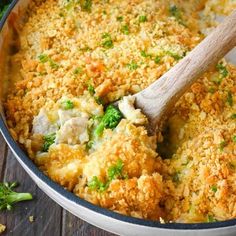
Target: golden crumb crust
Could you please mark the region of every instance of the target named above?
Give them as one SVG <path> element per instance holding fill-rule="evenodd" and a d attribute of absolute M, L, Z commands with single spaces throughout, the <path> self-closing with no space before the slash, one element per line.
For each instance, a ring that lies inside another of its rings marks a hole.
<path fill-rule="evenodd" d="M 8 91 L 4 104 L 9 129 L 12 135 L 25 149 L 31 158 L 45 174 L 70 191 L 90 202 L 120 213 L 140 218 L 156 220 L 163 222 L 209 222 L 236 218 L 236 212 L 236 68 L 223 59 L 195 82 L 176 104 L 163 132 L 152 137 L 148 136 L 145 124 L 147 118 L 132 106 L 133 101 L 124 99 L 119 108 L 124 110 L 118 124 L 96 130 L 106 113 L 107 105 L 126 96 L 139 92 L 160 77 L 194 48 L 204 37 L 202 27 L 211 27 L 214 11 L 227 15 L 235 6 L 234 1 L 178 0 L 173 1 L 155 0 L 119 0 L 101 1 L 48 0 L 31 2 L 28 19 L 20 33 L 20 50 L 10 57 L 10 69 Z M 202 9 L 204 17 L 200 20 L 199 13 Z"/>

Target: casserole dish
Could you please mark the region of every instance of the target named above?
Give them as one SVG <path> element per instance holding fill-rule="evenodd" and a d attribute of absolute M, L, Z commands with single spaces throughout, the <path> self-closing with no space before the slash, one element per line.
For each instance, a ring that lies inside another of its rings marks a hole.
<path fill-rule="evenodd" d="M 207 223 L 189 224 L 171 223 L 163 224 L 153 221 L 147 220 L 143 220 L 122 215 L 102 208 L 94 205 L 82 199 L 77 197 L 60 186 L 51 180 L 38 169 L 21 149 L 11 136 L 6 125 L 3 109 L 1 109 L 1 114 L 0 125 L 2 134 L 18 160 L 23 167 L 45 193 L 63 207 L 75 215 L 88 222 L 111 232 L 122 235 L 154 235 L 158 234 L 165 235 L 200 235 L 204 233 L 206 235 L 234 235 L 236 228 L 236 220 L 231 220 L 219 222 Z M 1 36 L 0 40 L 1 54 L 1 64 L 3 68 L 1 68 L 2 82 L 1 95 L 4 96 L 4 74 L 7 73 L 4 69 L 5 60 L 5 49 L 10 42 L 9 37 L 10 33 L 14 28 L 14 24 L 20 22 L 22 16 L 29 3 L 27 0 L 23 0 L 19 1 L 14 1 L 7 13 L 3 18 L 1 22 Z"/>

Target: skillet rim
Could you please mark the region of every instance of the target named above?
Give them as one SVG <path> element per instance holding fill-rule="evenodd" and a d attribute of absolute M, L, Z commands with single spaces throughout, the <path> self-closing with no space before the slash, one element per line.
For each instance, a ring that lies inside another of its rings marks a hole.
<path fill-rule="evenodd" d="M 4 120 L 5 116 L 4 117 L 3 111 L 0 115 L 0 130 L 8 144 L 14 151 L 18 157 L 34 174 L 51 188 L 53 188 L 58 194 L 79 205 L 90 210 L 108 217 L 110 217 L 116 220 L 137 225 L 149 227 L 162 229 L 177 230 L 205 230 L 225 228 L 229 227 L 236 226 L 236 219 L 207 223 L 168 223 L 162 224 L 157 221 L 141 219 L 120 214 L 93 204 L 85 200 L 66 190 L 61 186 L 52 180 L 41 171 L 38 168 L 23 151 L 17 143 L 12 137 L 9 132 L 6 124 Z M 0 34 L 9 15 L 13 9 L 20 0 L 13 0 L 8 9 L 0 21 Z"/>

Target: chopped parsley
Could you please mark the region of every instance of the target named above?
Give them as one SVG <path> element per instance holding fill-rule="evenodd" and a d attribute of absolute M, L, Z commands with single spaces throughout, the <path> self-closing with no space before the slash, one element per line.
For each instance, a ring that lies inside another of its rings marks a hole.
<path fill-rule="evenodd" d="M 59 65 L 52 60 L 49 56 L 45 54 L 42 54 L 38 56 L 39 61 L 42 63 L 50 62 L 49 63 L 50 67 L 53 69 L 58 69 L 59 67 Z"/>
<path fill-rule="evenodd" d="M 119 110 L 119 109 L 112 105 L 109 105 L 106 109 L 105 113 L 100 122 L 96 128 L 94 132 L 95 136 L 99 137 L 100 136 L 101 136 L 105 128 L 112 129 L 113 129 L 118 125 L 120 121 L 123 117 L 122 113 Z"/>
<path fill-rule="evenodd" d="M 74 108 L 74 106 L 73 102 L 69 100 L 64 100 L 66 101 L 61 102 L 61 107 L 65 110 L 69 110 Z"/>
<path fill-rule="evenodd" d="M 53 133 L 51 134 L 45 135 L 43 138 L 44 141 L 42 151 L 44 152 L 48 152 L 49 147 L 55 142 L 56 134 L 57 133 Z"/>
<path fill-rule="evenodd" d="M 149 59 L 155 60 L 153 61 L 157 64 L 161 61 L 161 57 L 157 56 L 155 57 L 154 58 L 152 54 L 148 54 L 146 51 L 142 50 L 140 53 L 142 57 L 147 58 L 151 58 Z"/>
<path fill-rule="evenodd" d="M 100 97 L 95 96 L 94 98 L 97 104 L 102 105 L 104 104 L 104 100 Z"/>
<path fill-rule="evenodd" d="M 215 92 L 215 88 L 211 87 L 210 87 L 208 91 L 208 92 L 213 94 Z"/>
<path fill-rule="evenodd" d="M 146 15 L 143 15 L 139 16 L 139 22 L 142 23 L 146 22 L 147 20 L 147 16 Z"/>
<path fill-rule="evenodd" d="M 44 54 L 42 54 L 38 56 L 38 60 L 39 59 L 41 63 L 45 63 L 49 61 L 49 59 L 48 55 Z"/>
<path fill-rule="evenodd" d="M 227 98 L 227 103 L 230 104 L 228 105 L 232 107 L 233 105 L 233 97 L 231 91 L 228 91 Z"/>
<path fill-rule="evenodd" d="M 83 11 L 91 12 L 92 2 L 92 0 L 79 0 L 79 2 L 80 6 Z"/>
<path fill-rule="evenodd" d="M 228 71 L 224 65 L 222 64 L 224 63 L 220 63 L 216 65 L 216 67 L 219 73 L 220 73 L 220 77 L 223 78 L 227 77 L 228 73 Z"/>
<path fill-rule="evenodd" d="M 236 113 L 235 113 L 231 115 L 231 119 L 236 119 Z"/>
<path fill-rule="evenodd" d="M 169 12 L 171 16 L 175 18 L 177 22 L 185 26 L 184 21 L 183 23 L 182 13 L 180 9 L 175 5 L 171 5 L 169 8 Z"/>
<path fill-rule="evenodd" d="M 173 182 L 178 183 L 180 182 L 180 177 L 178 172 L 177 172 L 173 174 L 172 178 Z"/>
<path fill-rule="evenodd" d="M 151 59 L 152 55 L 147 53 L 145 52 L 147 51 L 142 50 L 140 53 L 142 57 L 146 58 L 150 57 Z"/>
<path fill-rule="evenodd" d="M 90 84 L 88 86 L 88 90 L 90 94 L 90 95 L 94 95 L 95 94 L 95 90 L 93 86 Z"/>
<path fill-rule="evenodd" d="M 103 182 L 99 180 L 97 176 L 93 176 L 92 180 L 88 182 L 88 187 L 92 190 L 96 190 L 100 192 L 102 192 L 106 190 L 108 188 L 109 184 L 107 183 L 103 183 Z"/>
<path fill-rule="evenodd" d="M 88 46 L 83 47 L 79 48 L 80 51 L 85 52 L 93 50 Z"/>
<path fill-rule="evenodd" d="M 73 72 L 73 74 L 77 75 L 82 73 L 82 69 L 83 68 L 80 67 L 76 68 Z"/>
<path fill-rule="evenodd" d="M 92 148 L 92 147 L 94 143 L 93 139 L 92 141 L 91 139 L 86 145 L 86 147 L 87 151 Z"/>
<path fill-rule="evenodd" d="M 183 58 L 184 57 L 174 52 L 170 51 L 166 51 L 166 54 L 172 57 L 176 60 L 179 60 Z"/>
<path fill-rule="evenodd" d="M 233 142 L 236 143 L 236 136 L 235 134 L 232 138 Z"/>
<path fill-rule="evenodd" d="M 50 63 L 50 67 L 53 69 L 58 69 L 59 67 L 59 65 L 53 61 L 51 60 L 48 62 Z"/>
<path fill-rule="evenodd" d="M 115 179 L 119 177 L 119 178 L 123 178 L 122 169 L 123 171 L 123 163 L 121 159 L 119 159 L 116 164 L 110 167 L 109 166 L 108 173 L 108 179 L 111 180 Z"/>
<path fill-rule="evenodd" d="M 218 85 L 220 85 L 222 81 L 222 78 L 218 76 L 215 76 L 215 75 L 211 78 L 212 82 L 213 82 Z"/>
<path fill-rule="evenodd" d="M 102 46 L 107 49 L 113 48 L 114 44 L 113 46 L 113 41 L 110 34 L 109 33 L 105 33 L 102 35 L 103 43 L 102 41 Z"/>
<path fill-rule="evenodd" d="M 216 222 L 217 220 L 211 215 L 207 215 L 207 222 Z"/>
<path fill-rule="evenodd" d="M 138 67 L 137 63 L 134 61 L 130 62 L 132 63 L 127 64 L 127 67 L 132 71 L 137 69 Z"/>
<path fill-rule="evenodd" d="M 124 165 L 121 159 L 118 159 L 116 163 L 108 168 L 106 181 L 104 182 L 100 181 L 97 176 L 93 176 L 92 180 L 88 182 L 88 186 L 91 190 L 95 190 L 101 192 L 105 191 L 109 186 L 112 180 L 119 178 L 124 179 L 125 179 L 129 176 L 123 174 L 123 167 Z"/>
<path fill-rule="evenodd" d="M 161 60 L 162 59 L 158 56 L 157 55 L 154 59 L 154 61 L 157 65 Z"/>
<path fill-rule="evenodd" d="M 217 191 L 217 185 L 216 187 L 215 185 L 211 187 L 211 189 L 215 194 Z"/>
<path fill-rule="evenodd" d="M 130 31 L 129 30 L 129 26 L 126 24 L 121 27 L 121 32 L 126 35 L 129 35 Z"/>
<path fill-rule="evenodd" d="M 229 168 L 233 170 L 235 170 L 235 165 L 232 163 L 228 163 Z"/>
<path fill-rule="evenodd" d="M 219 146 L 220 151 L 223 151 L 225 146 L 227 145 L 226 141 L 222 141 Z"/>
<path fill-rule="evenodd" d="M 123 20 L 123 16 L 119 16 L 115 19 L 117 19 L 117 21 L 122 22 Z"/>

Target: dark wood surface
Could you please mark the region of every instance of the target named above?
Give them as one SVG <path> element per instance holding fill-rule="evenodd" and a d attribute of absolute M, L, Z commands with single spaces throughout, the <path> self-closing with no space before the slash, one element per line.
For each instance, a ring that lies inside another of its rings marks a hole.
<path fill-rule="evenodd" d="M 112 234 L 100 229 L 85 222 L 74 216 L 62 208 L 41 191 L 24 170 L 17 161 L 7 146 L 0 133 L 0 175 L 1 181 L 11 182 L 12 181 L 16 181 L 20 183 L 20 186 L 16 188 L 16 191 L 23 192 L 29 192 L 33 194 L 34 198 L 32 201 L 22 202 L 15 205 L 14 210 L 9 212 L 5 211 L 0 212 L 0 224 L 6 225 L 7 229 L 2 235 L 27 236 L 62 236 L 93 236 L 97 235 L 102 236 L 112 236 Z M 30 223 L 29 217 L 34 216 L 34 221 Z"/>

